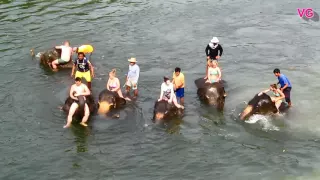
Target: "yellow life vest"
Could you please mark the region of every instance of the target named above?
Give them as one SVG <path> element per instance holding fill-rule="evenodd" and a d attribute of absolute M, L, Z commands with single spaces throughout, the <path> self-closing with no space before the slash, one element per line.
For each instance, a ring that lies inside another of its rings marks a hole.
<path fill-rule="evenodd" d="M 83 45 L 79 47 L 78 48 L 78 52 L 82 52 L 86 54 L 87 53 L 92 53 L 94 49 L 93 46 L 89 45 Z"/>

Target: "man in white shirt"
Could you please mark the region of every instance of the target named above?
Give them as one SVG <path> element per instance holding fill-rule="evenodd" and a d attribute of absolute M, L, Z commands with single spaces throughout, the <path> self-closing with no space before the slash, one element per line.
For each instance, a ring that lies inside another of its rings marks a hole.
<path fill-rule="evenodd" d="M 61 49 L 61 57 L 53 61 L 52 61 L 51 65 L 52 65 L 53 70 L 57 70 L 57 65 L 61 64 L 65 64 L 69 62 L 71 60 L 71 56 L 73 51 L 72 47 L 70 47 L 70 43 L 67 41 L 65 41 L 64 45 L 59 46 L 55 46 L 56 49 Z"/>
<path fill-rule="evenodd" d="M 126 91 L 129 96 L 130 94 L 130 89 L 132 88 L 134 91 L 134 97 L 135 99 L 138 95 L 138 90 L 137 88 L 139 76 L 140 70 L 139 66 L 136 63 L 136 58 L 131 58 L 127 60 L 130 62 L 129 66 L 129 70 L 126 79 L 127 79 L 126 84 Z"/>

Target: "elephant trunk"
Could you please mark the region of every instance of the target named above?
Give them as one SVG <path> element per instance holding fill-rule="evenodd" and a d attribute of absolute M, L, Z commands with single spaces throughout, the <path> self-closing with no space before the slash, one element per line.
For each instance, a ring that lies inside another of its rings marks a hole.
<path fill-rule="evenodd" d="M 98 102 L 99 106 L 98 111 L 99 114 L 106 114 L 110 111 L 110 107 L 114 104 L 113 103 L 109 103 L 106 101 L 100 101 L 102 102 Z"/>
<path fill-rule="evenodd" d="M 84 112 L 85 105 L 86 101 L 85 100 L 85 96 L 79 95 L 81 96 L 77 96 L 78 100 L 79 104 L 78 102 L 79 106 L 79 110 L 80 112 Z"/>
<path fill-rule="evenodd" d="M 241 120 L 243 120 L 252 112 L 253 106 L 252 105 L 248 105 L 241 114 L 240 117 Z"/>
<path fill-rule="evenodd" d="M 164 116 L 165 114 L 161 112 L 156 112 L 154 115 L 154 120 L 156 124 L 158 124 L 162 122 L 164 118 Z"/>

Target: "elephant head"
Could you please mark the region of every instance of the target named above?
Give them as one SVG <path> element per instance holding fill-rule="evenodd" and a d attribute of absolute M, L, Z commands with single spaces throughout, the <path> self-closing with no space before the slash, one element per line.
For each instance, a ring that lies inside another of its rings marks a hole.
<path fill-rule="evenodd" d="M 194 81 L 197 87 L 198 88 L 197 93 L 200 99 L 201 100 L 210 105 L 211 105 L 215 106 L 218 110 L 222 111 L 224 107 L 225 98 L 224 93 L 225 95 L 224 87 L 222 83 L 214 82 L 216 83 L 210 83 L 206 82 L 206 80 L 202 78 L 200 78 Z"/>
<path fill-rule="evenodd" d="M 106 89 L 101 92 L 100 92 L 99 96 L 98 107 L 98 113 L 101 114 L 106 114 L 113 108 L 117 108 L 122 106 L 126 104 L 126 100 L 123 98 L 119 97 L 119 95 L 115 92 L 110 91 L 107 89 Z"/>
<path fill-rule="evenodd" d="M 154 107 L 153 117 L 153 121 L 157 124 L 158 124 L 169 118 L 176 116 L 181 116 L 182 114 L 181 109 L 177 108 L 174 104 L 170 104 L 166 101 L 162 100 L 163 101 L 156 101 Z"/>
<path fill-rule="evenodd" d="M 257 94 L 249 101 L 247 106 L 246 107 L 240 115 L 240 119 L 243 120 L 248 117 L 254 114 L 263 114 L 263 115 L 271 113 L 277 113 L 278 111 L 276 107 L 274 102 L 272 101 L 270 96 L 264 93 L 260 94 Z"/>

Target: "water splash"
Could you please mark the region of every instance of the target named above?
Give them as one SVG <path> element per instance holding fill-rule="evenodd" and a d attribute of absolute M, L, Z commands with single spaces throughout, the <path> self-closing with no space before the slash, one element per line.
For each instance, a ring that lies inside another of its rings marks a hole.
<path fill-rule="evenodd" d="M 253 124 L 257 123 L 262 126 L 262 130 L 268 131 L 269 130 L 274 131 L 278 131 L 280 130 L 279 127 L 276 126 L 272 124 L 272 121 L 270 117 L 268 116 L 256 114 L 257 115 L 253 115 L 246 121 L 245 121 L 246 123 Z"/>

